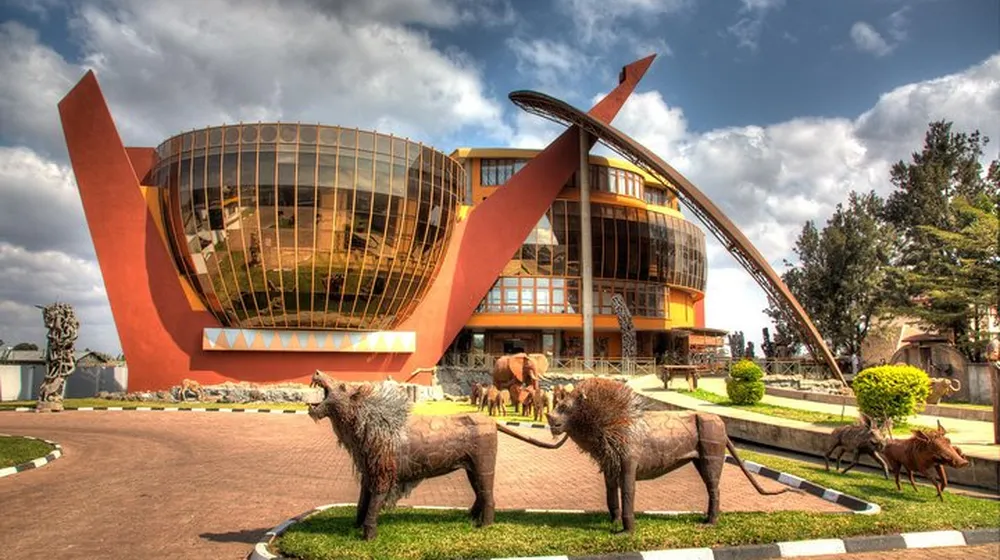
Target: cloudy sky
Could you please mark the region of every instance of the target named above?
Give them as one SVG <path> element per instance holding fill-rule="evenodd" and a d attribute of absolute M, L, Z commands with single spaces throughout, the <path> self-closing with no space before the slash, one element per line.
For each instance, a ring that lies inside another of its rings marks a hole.
<path fill-rule="evenodd" d="M 242 120 L 292 120 L 375 128 L 424 141 L 446 151 L 461 146 L 544 147 L 561 129 L 513 107 L 505 95 L 515 89 L 538 89 L 585 108 L 614 85 L 621 65 L 653 52 L 660 55 L 615 123 L 677 167 L 720 205 L 779 270 L 805 220 L 825 221 L 850 190 L 889 192 L 888 167 L 918 148 L 929 121 L 944 118 L 1000 141 L 1000 9 L 996 0 L 615 0 L 172 0 L 168 2 L 118 0 L 0 0 L 0 287 L 0 340 L 44 342 L 38 305 L 58 300 L 72 302 L 83 324 L 78 346 L 118 353 L 120 347 L 58 123 L 56 103 L 89 68 L 96 71 L 126 144 L 152 146 L 182 130 Z M 746 332 L 756 342 L 766 321 L 762 291 L 711 237 L 707 310 L 709 326 Z M 987 155 L 997 157 L 997 142 L 990 143 Z"/>

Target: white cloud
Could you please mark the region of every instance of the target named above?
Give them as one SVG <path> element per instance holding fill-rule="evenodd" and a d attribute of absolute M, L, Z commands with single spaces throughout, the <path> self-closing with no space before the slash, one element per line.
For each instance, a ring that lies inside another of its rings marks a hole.
<path fill-rule="evenodd" d="M 92 258 L 94 254 L 93 246 L 84 219 L 80 198 L 70 169 L 66 166 L 56 164 L 27 148 L 0 147 L 0 235 L 0 239 L 31 251 L 57 250 L 82 258 Z"/>
<path fill-rule="evenodd" d="M 795 261 L 793 246 L 805 220 L 813 220 L 821 227 L 851 190 L 862 192 L 874 190 L 884 196 L 890 191 L 889 170 L 892 164 L 920 147 L 929 122 L 939 119 L 953 120 L 956 130 L 971 131 L 977 129 L 992 139 L 1000 139 L 1000 53 L 962 72 L 929 81 L 903 86 L 883 95 L 873 107 L 855 119 L 801 118 L 765 127 L 753 126 L 721 129 L 702 134 L 689 132 L 681 109 L 668 106 L 657 92 L 637 93 L 626 104 L 614 124 L 668 161 L 714 201 L 751 241 L 779 274 L 783 271 L 783 260 Z M 709 326 L 746 332 L 748 339 L 759 341 L 761 328 L 770 322 L 761 311 L 767 304 L 765 296 L 734 259 L 707 232 L 710 267 L 706 312 Z"/>
<path fill-rule="evenodd" d="M 737 46 L 754 52 L 758 49 L 760 37 L 763 31 L 765 20 L 769 12 L 781 9 L 784 5 L 784 0 L 742 0 L 740 9 L 737 13 L 738 17 L 737 21 L 727 27 L 727 32 L 737 40 Z"/>
<path fill-rule="evenodd" d="M 513 36 L 505 42 L 514 54 L 516 59 L 516 68 L 519 73 L 530 78 L 534 83 L 531 87 L 539 87 L 556 96 L 563 97 L 561 90 L 574 88 L 568 84 L 579 82 L 588 66 L 588 58 L 579 50 L 566 43 L 545 38 L 529 39 Z"/>
<path fill-rule="evenodd" d="M 624 35 L 617 28 L 621 20 L 635 17 L 652 18 L 678 13 L 694 4 L 693 0 L 620 0 L 616 1 L 600 0 L 558 0 L 557 5 L 559 9 L 569 16 L 574 24 L 577 39 L 584 44 L 592 44 L 607 46 L 616 42 Z"/>
<path fill-rule="evenodd" d="M 877 30 L 875 30 L 870 24 L 860 21 L 853 24 L 850 30 L 850 36 L 854 44 L 859 50 L 873 54 L 877 56 L 883 56 L 890 53 L 893 49 Z"/>
<path fill-rule="evenodd" d="M 99 268 L 94 261 L 70 256 L 58 251 L 31 251 L 0 241 L 0 338 L 9 343 L 30 342 L 43 346 L 46 331 L 42 322 L 41 311 L 33 306 L 61 301 L 71 303 L 81 325 L 79 338 L 75 346 L 81 349 L 86 347 L 116 353 L 121 351 Z"/>
<path fill-rule="evenodd" d="M 880 57 L 890 54 L 907 38 L 909 22 L 908 17 L 910 6 L 906 6 L 891 13 L 885 20 L 885 28 L 890 40 L 868 23 L 863 21 L 858 21 L 852 25 L 849 34 L 854 46 L 859 50 Z"/>

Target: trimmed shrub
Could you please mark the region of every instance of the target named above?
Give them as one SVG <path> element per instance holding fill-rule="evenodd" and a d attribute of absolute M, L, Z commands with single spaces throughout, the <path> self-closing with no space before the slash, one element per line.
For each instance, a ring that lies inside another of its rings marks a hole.
<path fill-rule="evenodd" d="M 898 424 L 922 410 L 930 389 L 930 382 L 927 373 L 916 367 L 908 365 L 885 365 L 865 369 L 858 373 L 851 384 L 861 412 L 880 422 L 889 419 Z"/>
<path fill-rule="evenodd" d="M 765 389 L 762 379 L 764 374 L 762 369 L 751 360 L 745 359 L 732 365 L 726 383 L 727 393 L 731 402 L 738 405 L 751 405 L 760 401 L 764 395 Z"/>

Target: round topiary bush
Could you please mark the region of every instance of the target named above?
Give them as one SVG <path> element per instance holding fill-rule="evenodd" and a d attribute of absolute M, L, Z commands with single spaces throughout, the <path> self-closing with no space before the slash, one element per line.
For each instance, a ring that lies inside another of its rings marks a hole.
<path fill-rule="evenodd" d="M 853 380 L 852 386 L 861 412 L 880 422 L 890 418 L 896 423 L 903 422 L 909 417 L 914 415 L 922 409 L 930 390 L 929 377 L 926 372 L 916 367 L 908 365 L 885 365 L 865 369 L 858 373 Z"/>
<path fill-rule="evenodd" d="M 762 379 L 764 374 L 763 370 L 755 363 L 748 359 L 744 359 L 732 365 L 726 383 L 727 393 L 731 402 L 738 405 L 751 405 L 760 401 L 764 395 L 765 389 Z"/>

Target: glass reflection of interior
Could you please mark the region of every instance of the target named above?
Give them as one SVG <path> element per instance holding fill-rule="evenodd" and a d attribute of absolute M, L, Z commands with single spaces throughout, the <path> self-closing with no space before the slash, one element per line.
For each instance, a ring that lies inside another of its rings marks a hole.
<path fill-rule="evenodd" d="M 392 328 L 419 302 L 434 275 L 454 223 L 465 183 L 464 171 L 456 161 L 428 147 L 399 138 L 355 129 L 279 123 L 219 127 L 178 135 L 158 147 L 159 162 L 152 173 L 154 185 L 161 187 L 175 258 L 212 311 L 226 326 L 371 330 Z"/>
<path fill-rule="evenodd" d="M 591 230 L 594 279 L 594 313 L 606 315 L 614 314 L 610 299 L 614 293 L 621 293 L 632 313 L 637 316 L 666 317 L 669 285 L 704 291 L 706 281 L 705 234 L 693 224 L 681 218 L 636 208 L 592 203 Z M 476 310 L 481 313 L 503 313 L 580 314 L 580 205 L 576 201 L 556 200 L 508 263 L 504 272 Z"/>

